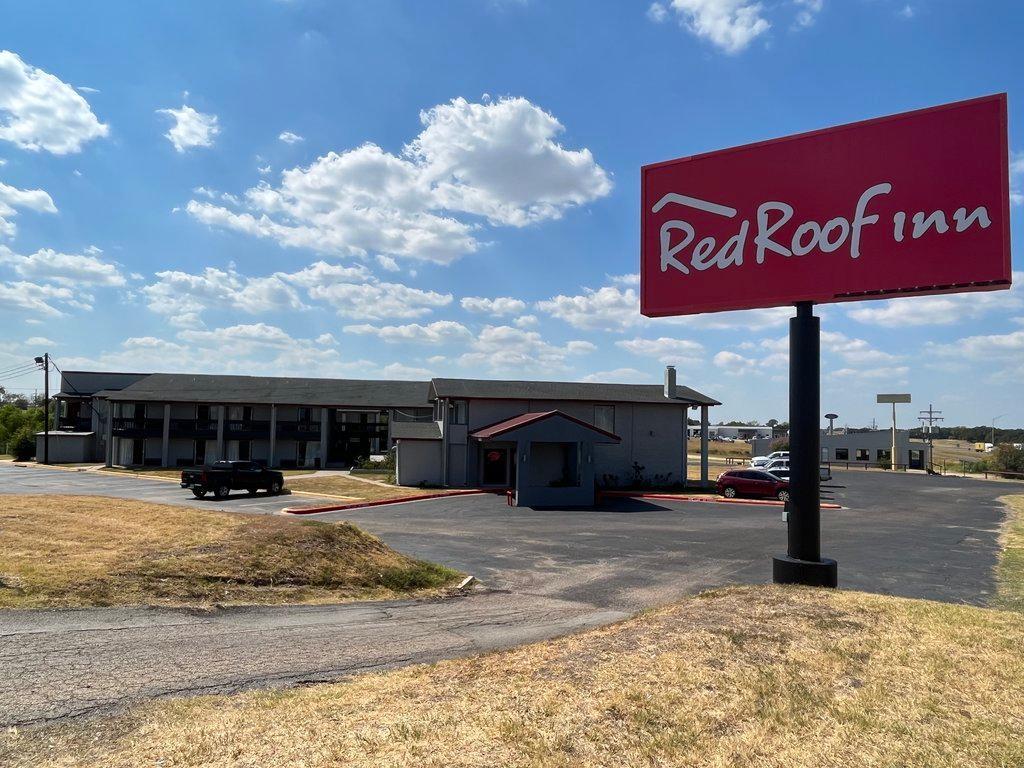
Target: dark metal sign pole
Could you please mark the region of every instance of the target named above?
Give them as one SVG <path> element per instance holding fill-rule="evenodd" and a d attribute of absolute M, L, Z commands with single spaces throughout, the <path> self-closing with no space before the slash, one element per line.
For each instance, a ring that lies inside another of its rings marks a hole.
<path fill-rule="evenodd" d="M 788 522 L 788 551 L 786 556 L 773 558 L 773 579 L 775 583 L 830 587 L 837 587 L 837 564 L 835 560 L 820 558 L 820 436 L 819 423 L 820 401 L 820 319 L 813 315 L 813 302 L 800 302 L 796 304 L 797 314 L 790 321 L 790 495 Z"/>

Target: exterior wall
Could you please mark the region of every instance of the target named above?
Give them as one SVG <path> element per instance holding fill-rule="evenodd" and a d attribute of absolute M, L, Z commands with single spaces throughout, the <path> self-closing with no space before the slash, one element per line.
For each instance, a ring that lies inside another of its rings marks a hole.
<path fill-rule="evenodd" d="M 195 460 L 194 440 L 182 438 L 170 438 L 168 446 L 168 466 L 173 467 L 182 466 L 186 463 L 191 466 Z"/>
<path fill-rule="evenodd" d="M 442 481 L 441 459 L 442 455 L 442 445 L 440 440 L 399 440 L 396 449 L 396 480 L 399 485 L 411 486 L 424 485 L 440 485 Z"/>
<path fill-rule="evenodd" d="M 48 457 L 51 464 L 67 463 L 79 463 L 91 461 L 91 452 L 93 445 L 93 435 L 87 434 L 63 434 L 59 432 L 50 432 Z M 36 433 L 36 460 L 41 462 L 44 454 L 44 444 L 45 438 L 43 433 Z"/>
<path fill-rule="evenodd" d="M 476 485 L 479 481 L 478 451 L 470 445 L 468 450 L 464 449 L 465 434 L 524 413 L 557 410 L 590 424 L 595 423 L 594 405 L 615 405 L 614 431 L 623 441 L 616 445 L 595 445 L 593 459 L 594 475 L 600 483 L 604 475 L 614 476 L 623 484 L 633 476 L 633 462 L 644 466 L 644 476 L 652 479 L 655 475 L 670 476 L 669 483 L 683 481 L 686 476 L 685 420 L 689 409 L 683 404 L 646 404 L 610 403 L 603 401 L 511 400 L 469 400 L 467 407 L 467 426 L 447 424 L 447 440 L 449 452 L 449 485 Z"/>

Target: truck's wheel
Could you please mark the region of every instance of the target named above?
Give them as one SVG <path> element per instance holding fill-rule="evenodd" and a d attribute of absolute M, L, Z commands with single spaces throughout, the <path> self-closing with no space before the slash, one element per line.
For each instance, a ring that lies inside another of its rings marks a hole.
<path fill-rule="evenodd" d="M 273 481 L 268 489 L 268 492 L 273 495 L 279 495 L 282 489 L 282 484 L 276 480 Z"/>
<path fill-rule="evenodd" d="M 207 493 L 207 489 L 193 488 L 192 492 L 196 498 L 204 498 Z"/>
<path fill-rule="evenodd" d="M 228 497 L 230 492 L 230 488 L 226 485 L 215 488 L 214 492 L 214 496 L 219 499 L 223 499 Z"/>

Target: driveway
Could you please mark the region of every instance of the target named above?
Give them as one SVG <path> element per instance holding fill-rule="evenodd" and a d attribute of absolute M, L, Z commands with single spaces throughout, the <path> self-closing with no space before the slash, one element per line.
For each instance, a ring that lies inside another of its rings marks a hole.
<path fill-rule="evenodd" d="M 208 612 L 137 609 L 7 611 L 0 614 L 0 725 L 34 722 L 119 707 L 155 696 L 231 691 L 333 679 L 360 672 L 490 650 L 554 636 L 608 622 L 706 588 L 736 583 L 764 583 L 770 579 L 770 556 L 785 551 L 785 527 L 778 507 L 727 504 L 625 501 L 609 509 L 565 511 L 511 509 L 497 496 L 465 496 L 318 515 L 313 519 L 353 521 L 404 552 L 451 565 L 476 575 L 488 588 L 460 599 L 307 607 L 242 608 Z M 831 492 L 844 509 L 823 511 L 823 553 L 839 560 L 841 587 L 983 605 L 990 597 L 1002 508 L 995 499 L 1007 493 L 1024 493 L 1020 484 L 848 470 L 836 473 Z M 104 475 L 2 467 L 0 492 L 98 493 L 197 506 L 197 501 L 170 484 Z M 261 508 L 238 506 L 239 511 L 258 512 Z"/>

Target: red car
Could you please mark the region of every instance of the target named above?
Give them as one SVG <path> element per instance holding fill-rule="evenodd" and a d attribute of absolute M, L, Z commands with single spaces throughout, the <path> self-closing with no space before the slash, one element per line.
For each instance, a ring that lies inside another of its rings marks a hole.
<path fill-rule="evenodd" d="M 789 482 L 781 479 L 767 472 L 754 469 L 737 469 L 727 471 L 718 476 L 716 484 L 718 492 L 727 498 L 734 498 L 740 495 L 764 497 L 773 497 L 785 502 L 790 499 Z"/>

